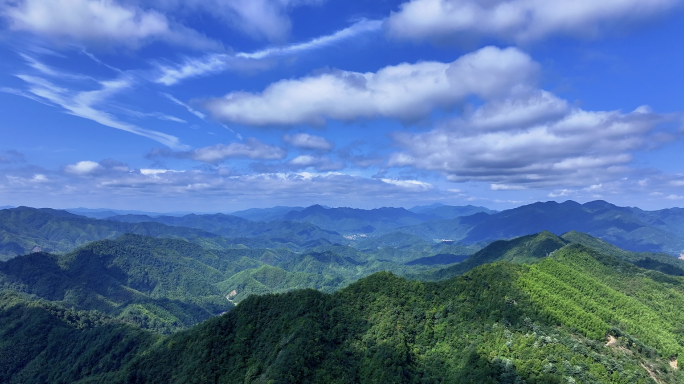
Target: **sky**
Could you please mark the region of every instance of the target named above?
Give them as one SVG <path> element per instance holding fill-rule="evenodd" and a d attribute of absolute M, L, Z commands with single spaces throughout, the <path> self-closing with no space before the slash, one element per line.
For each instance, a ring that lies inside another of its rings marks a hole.
<path fill-rule="evenodd" d="M 604 201 L 651 210 L 684 205 L 684 101 L 683 0 L 284 0 L 0 0 L 0 206 L 76 207 L 172 211 L 229 212 L 253 207 L 326 205 L 365 208 L 432 204 L 475 205 L 504 209 L 540 201 Z"/>

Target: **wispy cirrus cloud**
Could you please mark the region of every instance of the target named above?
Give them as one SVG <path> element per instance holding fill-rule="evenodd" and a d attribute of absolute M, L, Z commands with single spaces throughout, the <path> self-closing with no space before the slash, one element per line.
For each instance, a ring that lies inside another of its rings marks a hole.
<path fill-rule="evenodd" d="M 351 39 L 360 35 L 380 31 L 382 22 L 377 20 L 360 20 L 349 27 L 329 35 L 320 37 L 306 42 L 289 45 L 282 47 L 273 47 L 249 53 L 238 53 L 234 54 L 216 53 L 197 58 L 188 58 L 183 63 L 176 65 L 157 64 L 157 73 L 151 81 L 168 86 L 176 84 L 186 79 L 214 74 L 229 70 L 238 70 L 263 66 L 264 60 L 280 57 L 294 55 L 324 48 L 345 40 Z"/>
<path fill-rule="evenodd" d="M 59 86 L 43 78 L 30 75 L 20 74 L 16 76 L 26 82 L 28 86 L 27 90 L 17 93 L 19 95 L 30 94 L 32 98 L 36 97 L 62 109 L 69 114 L 91 120 L 105 126 L 125 131 L 154 140 L 174 149 L 186 149 L 185 145 L 181 144 L 177 137 L 160 132 L 144 128 L 125 122 L 121 121 L 111 114 L 96 107 L 115 94 L 131 88 L 136 84 L 133 79 L 125 75 L 113 80 L 101 81 L 97 82 L 98 88 L 94 90 L 86 91 L 75 90 Z"/>
<path fill-rule="evenodd" d="M 194 109 L 188 105 L 189 104 L 184 103 L 173 96 L 167 93 L 162 93 L 160 94 L 174 103 L 184 108 L 189 112 L 194 115 L 203 120 L 206 120 L 206 115 L 203 113 Z"/>

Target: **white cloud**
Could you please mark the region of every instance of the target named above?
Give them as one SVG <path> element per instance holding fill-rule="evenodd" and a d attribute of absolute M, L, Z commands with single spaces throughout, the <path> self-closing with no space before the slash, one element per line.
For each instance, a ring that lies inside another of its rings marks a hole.
<path fill-rule="evenodd" d="M 149 158 L 160 157 L 170 157 L 184 159 L 190 159 L 211 164 L 217 164 L 229 158 L 239 158 L 269 160 L 279 160 L 284 158 L 288 154 L 285 150 L 279 147 L 266 144 L 254 138 L 248 138 L 242 143 L 218 144 L 188 151 L 176 152 L 165 149 L 156 149 L 146 156 Z"/>
<path fill-rule="evenodd" d="M 184 172 L 182 171 L 173 170 L 161 169 L 140 169 L 140 174 L 147 176 L 152 176 L 164 174 L 171 172 Z"/>
<path fill-rule="evenodd" d="M 345 166 L 343 163 L 333 162 L 330 158 L 326 157 L 315 156 L 309 155 L 300 155 L 286 162 L 286 164 L 290 170 L 297 170 L 309 168 L 313 168 L 320 172 L 327 171 L 331 171 L 343 169 Z"/>
<path fill-rule="evenodd" d="M 157 65 L 158 73 L 152 81 L 169 86 L 189 78 L 209 75 L 229 70 L 242 70 L 264 68 L 270 67 L 269 58 L 288 56 L 325 48 L 345 40 L 352 39 L 360 35 L 380 30 L 381 21 L 361 20 L 346 28 L 332 34 L 313 39 L 309 41 L 280 47 L 274 47 L 252 52 L 242 52 L 234 54 L 214 53 L 198 58 L 188 58 L 182 63 L 178 65 Z"/>
<path fill-rule="evenodd" d="M 526 187 L 522 185 L 517 185 L 497 184 L 491 184 L 490 187 L 491 190 L 496 191 L 518 190 L 522 190 L 526 189 Z"/>
<path fill-rule="evenodd" d="M 402 39 L 420 40 L 429 39 L 457 41 L 464 38 L 479 37 L 494 37 L 507 41 L 525 42 L 559 34 L 594 37 L 601 33 L 604 29 L 663 13 L 680 4 L 681 0 L 605 0 L 601 1 L 589 0 L 556 1 L 540 0 L 491 0 L 487 1 L 467 0 L 411 0 L 401 5 L 399 12 L 392 12 L 385 26 L 389 36 Z"/>
<path fill-rule="evenodd" d="M 16 75 L 30 85 L 27 92 L 62 108 L 69 114 L 94 121 L 102 125 L 136 134 L 154 140 L 174 149 L 182 149 L 187 148 L 180 143 L 177 137 L 160 132 L 139 127 L 135 125 L 120 121 L 110 114 L 95 107 L 101 105 L 111 96 L 134 86 L 133 80 L 125 75 L 113 80 L 99 82 L 100 88 L 92 91 L 76 91 L 58 86 L 42 78 L 28 75 Z"/>
<path fill-rule="evenodd" d="M 161 40 L 173 44 L 182 45 L 197 49 L 222 49 L 221 44 L 210 40 L 196 31 L 170 21 L 160 12 L 153 10 L 146 10 L 127 4 L 120 4 L 113 0 L 21 0 L 16 2 L 7 3 L 0 13 L 7 19 L 12 30 L 28 32 L 63 44 L 67 42 L 100 46 L 120 45 L 134 48 L 154 40 Z"/>
<path fill-rule="evenodd" d="M 434 188 L 430 183 L 423 182 L 416 180 L 404 180 L 388 179 L 384 178 L 380 180 L 385 183 L 397 186 L 402 188 L 406 190 L 417 191 L 426 191 L 430 190 Z"/>
<path fill-rule="evenodd" d="M 297 134 L 289 135 L 284 135 L 283 138 L 284 141 L 298 148 L 307 149 L 312 149 L 316 150 L 327 151 L 331 150 L 334 146 L 334 144 L 322 137 L 308 134 L 304 133 L 299 133 Z"/>
<path fill-rule="evenodd" d="M 64 173 L 77 176 L 110 176 L 123 173 L 127 173 L 132 171 L 128 165 L 112 159 L 106 159 L 99 162 L 87 161 L 81 161 L 74 164 L 70 164 L 64 167 Z"/>
<path fill-rule="evenodd" d="M 75 164 L 65 166 L 65 171 L 68 173 L 78 175 L 88 175 L 103 169 L 98 163 L 91 161 L 81 161 Z"/>
<path fill-rule="evenodd" d="M 236 92 L 206 102 L 205 106 L 217 120 L 255 126 L 312 124 L 320 125 L 329 119 L 349 121 L 357 119 L 382 117 L 406 120 L 420 119 L 430 115 L 435 109 L 452 107 L 470 96 L 477 96 L 487 99 L 506 95 L 527 89 L 536 77 L 538 66 L 529 56 L 514 48 L 501 49 L 494 47 L 487 47 L 463 56 L 452 63 L 426 62 L 385 67 L 376 73 L 362 73 L 346 71 L 334 71 L 293 80 L 284 80 L 271 84 L 260 94 Z"/>
<path fill-rule="evenodd" d="M 309 172 L 293 172 L 227 176 L 198 171 L 174 172 L 160 172 L 144 174 L 140 173 L 130 173 L 114 178 L 99 180 L 93 187 L 93 192 L 100 191 L 111 194 L 114 189 L 120 194 L 130 191 L 135 197 L 138 193 L 157 194 L 166 198 L 180 198 L 185 197 L 194 201 L 201 197 L 221 196 L 222 200 L 235 199 L 236 203 L 242 205 L 267 199 L 272 202 L 281 199 L 292 201 L 300 199 L 319 199 L 326 196 L 332 201 L 339 203 L 347 200 L 352 204 L 358 204 L 359 199 L 376 199 L 380 196 L 380 201 L 388 202 L 388 198 L 398 202 L 405 200 L 415 201 L 416 196 L 424 196 L 426 192 L 440 194 L 427 183 L 394 180 L 386 181 L 355 176 L 334 172 L 313 173 Z"/>
<path fill-rule="evenodd" d="M 559 186 L 593 186 L 593 191 L 600 190 L 601 182 L 624 176 L 632 159 L 632 152 L 650 145 L 651 137 L 662 123 L 670 121 L 670 117 L 656 114 L 643 106 L 628 114 L 619 111 L 595 112 L 567 107 L 566 103 L 543 91 L 535 91 L 511 101 L 486 104 L 473 113 L 447 123 L 428 132 L 414 134 L 403 132 L 394 134 L 395 143 L 406 150 L 392 154 L 388 164 L 395 167 L 408 166 L 419 169 L 442 172 L 450 181 L 490 181 L 492 190 L 505 190 L 529 188 L 555 188 Z M 520 110 L 514 114 L 510 105 L 516 105 Z"/>

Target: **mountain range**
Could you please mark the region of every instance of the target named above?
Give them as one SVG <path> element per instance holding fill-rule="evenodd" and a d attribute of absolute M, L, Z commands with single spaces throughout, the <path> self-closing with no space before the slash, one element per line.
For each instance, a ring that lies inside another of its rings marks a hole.
<path fill-rule="evenodd" d="M 426 206 L 367 210 L 318 206 L 246 210 L 235 214 L 166 215 L 131 213 L 96 219 L 61 210 L 20 207 L 0 211 L 0 383 L 72 383 L 300 382 L 323 383 L 407 382 L 520 383 L 680 383 L 684 378 L 677 367 L 684 354 L 684 260 L 677 257 L 683 248 L 683 215 L 680 209 L 648 211 L 596 201 L 584 204 L 569 201 L 537 203 L 499 212 L 480 207 Z"/>
<path fill-rule="evenodd" d="M 52 252 L 66 252 L 89 241 L 115 237 L 127 232 L 162 237 L 191 238 L 205 246 L 228 247 L 242 243 L 263 242 L 262 248 L 284 246 L 297 251 L 307 242 L 323 240 L 364 249 L 383 246 L 381 239 L 391 235 L 399 239 L 407 235 L 420 238 L 429 244 L 449 241 L 467 246 L 481 247 L 493 241 L 528 235 L 546 230 L 557 235 L 572 231 L 590 234 L 626 250 L 641 252 L 662 252 L 677 256 L 684 252 L 684 209 L 674 208 L 656 211 L 646 211 L 631 207 L 619 207 L 601 200 L 582 204 L 567 200 L 563 203 L 541 202 L 499 212 L 472 206 L 457 207 L 440 205 L 414 207 L 409 210 L 401 208 L 382 208 L 369 210 L 346 208 L 329 208 L 317 205 L 306 208 L 296 207 L 277 207 L 269 209 L 254 209 L 238 212 L 242 216 L 223 214 L 192 214 L 180 216 L 131 214 L 110 216 L 105 219 L 93 219 L 64 211 L 23 207 L 0 210 L 0 260 L 30 252 L 36 248 Z M 419 243 L 414 239 L 410 241 L 414 246 Z"/>
<path fill-rule="evenodd" d="M 684 354 L 684 333 L 680 324 L 684 314 L 684 277 L 680 277 L 683 261 L 670 256 L 628 252 L 583 233 L 571 232 L 560 237 L 545 232 L 520 238 L 496 241 L 456 266 L 471 262 L 461 270 L 438 274 L 429 270 L 411 281 L 388 272 L 375 273 L 327 294 L 310 288 L 281 294 L 253 295 L 243 298 L 235 308 L 223 295 L 232 287 L 223 278 L 239 282 L 266 277 L 282 288 L 294 279 L 270 264 L 251 269 L 262 260 L 313 278 L 356 270 L 359 260 L 333 252 L 299 255 L 290 251 L 254 250 L 209 251 L 187 241 L 131 235 L 92 243 L 59 257 L 38 252 L 0 263 L 0 381 L 11 383 L 185 383 L 192 382 L 405 383 L 409 382 L 525 383 L 680 383 L 684 378 L 677 365 Z M 671 267 L 670 274 L 634 265 L 649 258 Z M 168 326 L 172 315 L 184 320 L 200 314 L 181 333 Z"/>

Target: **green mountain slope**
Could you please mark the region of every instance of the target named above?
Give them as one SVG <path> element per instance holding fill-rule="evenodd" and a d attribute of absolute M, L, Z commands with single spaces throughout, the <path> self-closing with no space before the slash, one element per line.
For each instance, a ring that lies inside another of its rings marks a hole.
<path fill-rule="evenodd" d="M 95 310 L 138 325 L 161 332 L 169 332 L 191 326 L 214 315 L 227 311 L 233 306 L 213 284 L 225 279 L 225 272 L 233 274 L 243 269 L 257 267 L 262 264 L 250 259 L 222 257 L 184 240 L 158 239 L 134 235 L 126 235 L 114 240 L 104 240 L 91 243 L 72 252 L 62 255 L 39 253 L 18 257 L 0 264 L 0 288 L 27 293 L 39 298 L 55 302 L 81 310 Z"/>
<path fill-rule="evenodd" d="M 11 353 L 0 353 L 0 368 L 4 382 L 63 383 L 196 383 L 213 382 L 240 383 L 524 383 L 683 383 L 684 374 L 674 367 L 677 358 L 684 356 L 684 332 L 680 323 L 684 315 L 684 279 L 642 269 L 620 259 L 577 244 L 566 245 L 531 266 L 502 262 L 478 266 L 461 276 L 436 283 L 405 280 L 386 272 L 374 274 L 330 295 L 309 289 L 276 295 L 251 296 L 224 315 L 214 317 L 191 329 L 168 336 L 156 336 L 90 312 L 68 313 L 50 305 L 27 301 L 16 294 L 0 296 L 3 302 L 0 313 L 0 350 L 10 352 L 10 343 L 19 343 L 20 359 Z M 513 252 L 516 248 L 502 248 L 513 261 L 525 257 L 535 259 L 548 243 L 557 245 L 558 239 L 545 233 L 518 242 L 518 247 L 528 247 L 529 255 Z"/>
<path fill-rule="evenodd" d="M 500 240 L 492 243 L 474 254 L 464 261 L 458 264 L 432 272 L 419 275 L 419 278 L 430 280 L 441 280 L 460 275 L 478 266 L 499 261 L 506 261 L 520 264 L 525 263 L 532 263 L 547 256 L 552 252 L 568 244 L 569 242 L 547 231 L 544 231 L 538 234 L 523 236 L 510 240 Z"/>
<path fill-rule="evenodd" d="M 682 287 L 684 280 L 641 269 L 625 262 L 578 245 L 570 245 L 559 250 L 551 257 L 531 267 L 502 263 L 479 266 L 462 277 L 439 283 L 412 282 L 384 273 L 373 275 L 329 296 L 313 291 L 301 291 L 283 295 L 252 297 L 227 314 L 209 321 L 188 332 L 175 335 L 130 366 L 137 379 L 146 382 L 183 382 L 199 376 L 208 381 L 231 382 L 269 382 L 368 383 L 372 382 L 547 383 L 651 383 L 654 377 L 661 383 L 678 383 L 684 379 L 681 373 L 670 366 L 670 359 L 681 354 L 684 346 L 680 331 Z M 638 278 L 638 286 L 628 283 Z M 674 300 L 673 305 L 666 304 L 671 296 Z"/>
<path fill-rule="evenodd" d="M 132 322 L 142 327 L 166 333 L 191 326 L 214 315 L 229 310 L 233 304 L 253 294 L 279 293 L 307 287 L 331 292 L 372 273 L 385 270 L 400 274 L 424 270 L 429 267 L 419 265 L 414 267 L 395 262 L 381 260 L 350 247 L 326 243 L 299 253 L 284 248 L 254 249 L 243 247 L 232 249 L 207 249 L 184 240 L 154 238 L 129 234 L 116 239 L 93 242 L 67 254 L 57 255 L 40 252 L 17 257 L 0 264 L 0 288 L 26 293 L 81 310 L 97 310 L 116 318 Z"/>

